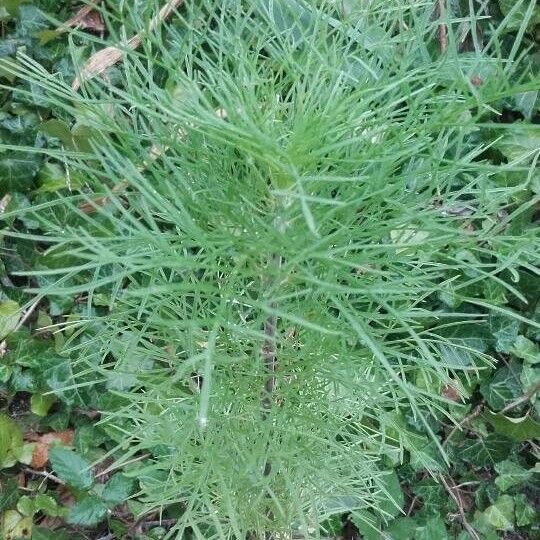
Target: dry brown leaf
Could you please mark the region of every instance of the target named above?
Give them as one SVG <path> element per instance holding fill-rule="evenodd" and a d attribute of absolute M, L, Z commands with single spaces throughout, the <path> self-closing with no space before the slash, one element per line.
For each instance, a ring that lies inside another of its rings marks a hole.
<path fill-rule="evenodd" d="M 57 442 L 67 445 L 72 445 L 74 433 L 73 430 L 63 430 L 65 431 L 48 433 L 38 436 L 27 436 L 25 439 L 35 441 L 35 445 L 30 466 L 36 469 L 43 468 L 46 464 L 48 460 L 48 454 L 50 446 L 54 443 Z"/>
<path fill-rule="evenodd" d="M 69 28 L 78 27 L 85 30 L 89 30 L 98 33 L 104 32 L 105 28 L 103 21 L 99 12 L 93 9 L 98 4 L 100 0 L 96 0 L 90 4 L 81 7 L 74 16 L 67 21 L 58 28 L 59 32 L 67 31 Z"/>
<path fill-rule="evenodd" d="M 98 34 L 102 34 L 105 30 L 104 24 L 100 14 L 98 11 L 89 11 L 80 21 L 77 26 L 82 29 L 90 31 Z"/>
<path fill-rule="evenodd" d="M 94 200 L 93 203 L 88 202 L 79 204 L 78 208 L 85 214 L 90 214 L 96 211 L 98 207 L 104 206 L 108 202 L 109 198 L 105 196 L 99 197 Z M 119 192 L 126 188 L 127 188 L 128 184 L 126 180 L 120 182 L 113 187 L 112 192 L 115 193 Z"/>
<path fill-rule="evenodd" d="M 450 400 L 455 402 L 459 402 L 460 401 L 460 397 L 459 393 L 455 387 L 451 385 L 448 384 L 443 387 L 442 392 L 442 396 Z"/>
<path fill-rule="evenodd" d="M 115 46 L 111 46 L 99 51 L 90 57 L 81 70 L 80 74 L 75 78 L 72 84 L 73 90 L 77 91 L 83 81 L 91 79 L 95 76 L 103 73 L 121 59 L 124 54 L 122 50 Z M 160 10 L 158 14 L 151 19 L 148 31 L 152 31 L 176 9 L 184 0 L 168 0 L 165 6 Z M 142 40 L 141 35 L 137 34 L 129 39 L 126 44 L 126 48 L 134 50 L 139 46 Z"/>

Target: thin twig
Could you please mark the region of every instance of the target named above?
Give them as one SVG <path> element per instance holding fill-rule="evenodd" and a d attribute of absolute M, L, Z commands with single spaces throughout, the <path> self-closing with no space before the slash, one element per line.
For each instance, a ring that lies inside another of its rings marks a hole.
<path fill-rule="evenodd" d="M 93 0 L 93 1 L 79 9 L 76 14 L 57 28 L 57 32 L 59 33 L 68 31 L 70 28 L 75 27 L 82 23 L 87 16 L 98 6 L 96 5 L 102 1 L 100 0 Z"/>
<path fill-rule="evenodd" d="M 132 459 L 122 462 L 115 463 L 109 467 L 102 471 L 96 474 L 96 478 L 103 476 L 117 469 L 144 459 L 150 456 L 150 454 L 143 454 Z"/>
<path fill-rule="evenodd" d="M 482 412 L 484 407 L 484 401 L 478 405 L 464 418 L 456 425 L 454 427 L 450 432 L 441 445 L 444 447 L 456 432 L 469 423 L 475 418 L 479 416 Z"/>
<path fill-rule="evenodd" d="M 445 53 L 447 49 L 447 29 L 445 21 L 444 23 L 445 13 L 445 0 L 437 0 L 438 11 L 440 20 L 437 31 L 438 35 L 439 46 L 441 54 Z"/>
<path fill-rule="evenodd" d="M 23 471 L 30 474 L 41 476 L 45 478 L 45 480 L 51 480 L 56 483 L 60 485 L 65 485 L 65 482 L 61 480 L 61 479 L 49 472 L 44 470 L 42 471 L 34 469 L 27 467 L 23 467 Z"/>
<path fill-rule="evenodd" d="M 142 521 L 139 525 L 142 529 L 149 529 L 153 527 L 157 527 L 170 528 L 174 526 L 178 521 L 178 519 L 163 519 L 161 520 Z"/>
<path fill-rule="evenodd" d="M 530 400 L 532 396 L 540 390 L 540 380 L 533 385 L 521 396 L 506 406 L 501 410 L 499 414 L 504 414 L 510 411 L 522 403 Z"/>
<path fill-rule="evenodd" d="M 264 340 L 261 349 L 261 356 L 267 376 L 264 387 L 263 394 L 261 401 L 262 409 L 262 417 L 263 421 L 268 418 L 272 405 L 273 396 L 276 386 L 276 379 L 275 374 L 277 366 L 276 340 L 277 324 L 277 317 L 274 313 L 270 313 L 263 323 Z M 270 260 L 269 265 L 272 270 L 280 267 L 282 263 L 282 259 L 280 255 L 273 255 Z M 266 459 L 263 473 L 265 477 L 271 475 L 272 465 L 269 459 Z M 271 523 L 273 520 L 273 515 L 270 509 L 268 509 L 267 516 Z M 264 536 L 265 540 L 273 540 L 272 534 L 268 532 Z M 270 309 L 275 310 L 277 306 L 274 302 L 271 302 Z M 269 443 L 266 444 L 268 449 Z"/>
<path fill-rule="evenodd" d="M 277 359 L 275 347 L 275 339 L 277 320 L 276 315 L 269 315 L 264 322 L 263 329 L 265 337 L 261 350 L 261 355 L 265 369 L 269 375 L 265 383 L 264 392 L 262 400 L 263 419 L 266 419 L 271 408 L 272 395 L 275 389 L 275 373 L 277 365 Z M 270 305 L 271 309 L 275 309 L 275 304 Z"/>
<path fill-rule="evenodd" d="M 37 297 L 24 313 L 24 314 L 19 320 L 12 332 L 15 332 L 21 328 L 22 326 L 28 319 L 34 311 L 40 302 L 42 298 L 38 297 Z"/>
<path fill-rule="evenodd" d="M 448 480 L 454 485 L 449 485 L 443 475 L 440 475 L 440 479 L 443 485 L 450 496 L 454 501 L 456 503 L 462 524 L 465 529 L 469 535 L 473 540 L 480 540 L 479 536 L 475 529 L 468 523 L 463 506 L 463 502 L 459 494 L 459 489 L 457 489 L 457 495 L 454 491 L 456 487 L 452 479 Z"/>
<path fill-rule="evenodd" d="M 415 495 L 413 499 L 412 499 L 410 504 L 407 510 L 406 515 L 407 517 L 410 516 L 415 506 L 418 501 L 418 497 L 416 496 Z"/>

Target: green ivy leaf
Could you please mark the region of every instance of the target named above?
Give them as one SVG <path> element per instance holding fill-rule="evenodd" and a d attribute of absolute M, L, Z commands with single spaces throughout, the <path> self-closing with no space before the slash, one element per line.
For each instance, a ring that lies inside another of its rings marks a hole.
<path fill-rule="evenodd" d="M 516 6 L 515 0 L 498 0 L 501 11 L 506 18 L 505 23 L 507 29 L 517 29 L 521 27 L 525 19 L 529 2 L 525 1 L 520 4 L 522 5 Z M 527 28 L 533 28 L 536 24 L 540 23 L 540 9 L 536 6 L 529 21 L 527 21 Z M 513 12 L 511 10 L 516 7 Z"/>
<path fill-rule="evenodd" d="M 20 317 L 20 307 L 18 303 L 11 300 L 8 300 L 0 303 L 0 341 L 2 340 L 17 327 Z"/>
<path fill-rule="evenodd" d="M 510 418 L 500 414 L 494 413 L 490 411 L 486 411 L 483 416 L 493 427 L 496 432 L 518 442 L 524 441 L 535 438 L 540 437 L 540 423 L 536 421 L 529 415 L 521 418 Z"/>
<path fill-rule="evenodd" d="M 472 523 L 472 525 L 479 534 L 480 532 L 480 538 L 483 540 L 499 540 L 499 536 L 497 532 L 489 522 L 486 515 L 484 513 L 477 510 L 474 515 L 474 520 Z M 470 540 L 469 535 L 466 540 Z"/>
<path fill-rule="evenodd" d="M 384 532 L 384 533 L 389 540 L 414 540 L 418 523 L 413 518 L 407 517 L 401 517 L 391 522 Z"/>
<path fill-rule="evenodd" d="M 12 466 L 17 462 L 23 447 L 23 440 L 21 431 L 17 424 L 10 418 L 4 414 L 0 414 L 0 468 L 4 468 Z"/>
<path fill-rule="evenodd" d="M 506 437 L 496 433 L 491 433 L 485 437 L 479 437 L 475 439 L 466 439 L 460 446 L 459 456 L 465 461 L 469 462 L 478 467 L 482 467 L 491 466 L 507 457 L 508 453 L 512 447 L 512 441 Z"/>
<path fill-rule="evenodd" d="M 513 345 L 510 349 L 510 352 L 519 358 L 524 360 L 527 364 L 536 364 L 540 362 L 540 350 L 538 346 L 534 342 L 523 336 L 519 335 L 516 339 Z"/>
<path fill-rule="evenodd" d="M 40 124 L 37 129 L 51 137 L 59 139 L 62 144 L 69 150 L 73 149 L 73 139 L 70 127 L 64 122 L 57 119 L 52 119 L 47 121 Z"/>
<path fill-rule="evenodd" d="M 465 366 L 474 364 L 475 353 L 486 353 L 491 339 L 491 335 L 486 324 L 482 325 L 476 325 L 468 324 L 448 327 L 439 331 L 439 335 L 445 338 L 447 342 L 439 345 L 443 359 L 450 366 Z"/>
<path fill-rule="evenodd" d="M 519 527 L 523 527 L 534 523 L 538 523 L 537 514 L 536 510 L 530 505 L 527 499 L 522 493 L 518 495 L 514 496 L 515 510 L 516 525 Z"/>
<path fill-rule="evenodd" d="M 498 352 L 509 352 L 511 347 L 514 343 L 518 335 L 521 324 L 517 319 L 509 315 L 498 313 L 490 315 L 489 322 L 490 331 L 495 339 L 495 347 Z"/>
<path fill-rule="evenodd" d="M 33 37 L 41 30 L 48 27 L 50 24 L 45 15 L 37 6 L 31 5 L 22 5 L 19 7 L 18 22 L 18 33 L 23 36 Z"/>
<path fill-rule="evenodd" d="M 18 500 L 16 508 L 18 512 L 24 516 L 31 517 L 35 514 L 33 498 L 25 495 Z"/>
<path fill-rule="evenodd" d="M 526 92 L 522 92 L 514 95 L 513 97 L 514 109 L 520 111 L 526 119 L 530 121 L 534 112 L 536 104 L 538 97 L 538 91 L 530 91 Z"/>
<path fill-rule="evenodd" d="M 522 124 L 514 123 L 511 128 L 505 131 L 503 137 L 493 144 L 505 157 L 511 160 L 532 161 L 540 146 L 540 135 L 532 129 L 526 129 L 531 124 Z"/>
<path fill-rule="evenodd" d="M 87 496 L 70 508 L 66 520 L 70 525 L 89 526 L 96 525 L 104 519 L 107 513 L 107 507 L 100 498 L 93 496 Z"/>
<path fill-rule="evenodd" d="M 43 494 L 38 494 L 34 499 L 34 506 L 35 512 L 43 512 L 46 516 L 53 517 L 60 515 L 60 509 L 57 502 L 53 497 Z"/>
<path fill-rule="evenodd" d="M 25 2 L 27 2 L 30 0 L 3 0 L 2 3 L 3 6 L 11 16 L 16 16 L 20 5 Z"/>
<path fill-rule="evenodd" d="M 498 474 L 497 478 L 495 479 L 495 483 L 503 493 L 512 487 L 519 485 L 531 478 L 532 473 L 519 465 L 519 464 L 511 460 L 505 460 L 495 465 L 495 469 Z"/>
<path fill-rule="evenodd" d="M 37 415 L 42 417 L 46 416 L 51 407 L 56 401 L 56 397 L 52 394 L 43 394 L 40 393 L 31 395 L 31 412 Z"/>
<path fill-rule="evenodd" d="M 484 512 L 484 514 L 487 520 L 495 529 L 507 531 L 514 529 L 514 514 L 515 508 L 514 499 L 508 495 L 502 495 L 495 503 L 487 508 Z"/>
<path fill-rule="evenodd" d="M 1 538 L 4 540 L 20 540 L 30 538 L 32 534 L 32 518 L 23 516 L 18 512 L 14 510 L 8 510 L 4 512 L 2 520 Z"/>
<path fill-rule="evenodd" d="M 446 505 L 448 500 L 448 496 L 443 486 L 432 478 L 427 478 L 415 484 L 412 487 L 414 494 L 421 499 L 423 510 L 428 513 L 434 513 L 439 514 Z"/>
<path fill-rule="evenodd" d="M 434 516 L 426 522 L 425 526 L 419 527 L 417 529 L 415 537 L 415 540 L 431 540 L 435 539 L 440 540 L 447 540 L 448 536 L 445 524 L 443 519 L 439 516 Z"/>
<path fill-rule="evenodd" d="M 32 534 L 32 540 L 74 540 L 79 538 L 79 535 L 71 536 L 66 532 L 57 529 L 53 530 L 40 527 L 34 527 Z"/>
<path fill-rule="evenodd" d="M 123 502 L 132 494 L 134 487 L 134 481 L 132 478 L 128 478 L 121 473 L 117 473 L 111 477 L 105 485 L 101 496 L 103 500 L 108 506 L 113 507 Z"/>
<path fill-rule="evenodd" d="M 90 464 L 76 453 L 70 450 L 58 447 L 54 447 L 49 452 L 49 457 L 52 468 L 57 475 L 70 486 L 81 489 L 88 489 L 92 486 L 94 479 L 93 474 L 90 469 Z"/>
<path fill-rule="evenodd" d="M 0 512 L 7 508 L 13 507 L 17 501 L 18 495 L 18 487 L 16 482 L 12 478 L 8 478 L 7 480 L 0 482 Z"/>
<path fill-rule="evenodd" d="M 24 191 L 32 186 L 35 176 L 39 168 L 40 161 L 39 156 L 22 152 L 10 152 L 9 157 L 0 158 L 0 197 L 8 192 L 19 191 Z"/>
<path fill-rule="evenodd" d="M 516 369 L 511 369 L 508 367 L 503 367 L 496 371 L 492 379 L 482 384 L 480 388 L 480 391 L 492 409 L 496 411 L 502 410 L 503 408 L 522 394 L 522 387 L 519 378 L 519 373 L 516 373 Z"/>

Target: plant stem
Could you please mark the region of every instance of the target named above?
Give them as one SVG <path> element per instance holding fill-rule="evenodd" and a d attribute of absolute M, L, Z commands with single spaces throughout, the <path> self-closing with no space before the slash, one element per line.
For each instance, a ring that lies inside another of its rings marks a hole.
<path fill-rule="evenodd" d="M 272 313 L 265 319 L 263 326 L 264 338 L 261 350 L 261 356 L 265 370 L 268 376 L 265 382 L 261 403 L 262 407 L 262 421 L 267 420 L 272 406 L 273 395 L 276 387 L 276 381 L 275 374 L 277 367 L 276 336 L 278 319 L 276 315 Z M 272 255 L 268 264 L 272 270 L 281 267 L 282 259 L 281 255 Z M 263 476 L 269 476 L 272 469 L 271 461 L 267 458 L 264 465 Z M 273 540 L 273 535 L 267 531 L 263 536 L 264 540 Z M 272 510 L 268 509 L 267 514 L 269 521 L 273 520 Z M 275 302 L 271 302 L 270 307 L 273 312 L 277 306 Z M 269 442 L 267 442 L 267 449 L 268 451 Z"/>
<path fill-rule="evenodd" d="M 437 8 L 439 13 L 440 21 L 437 32 L 438 34 L 439 46 L 441 54 L 445 54 L 447 47 L 447 29 L 445 21 L 444 23 L 445 13 L 445 0 L 438 0 Z"/>
<path fill-rule="evenodd" d="M 524 402 L 529 401 L 532 396 L 540 390 L 540 381 L 531 386 L 524 394 L 515 400 L 510 403 L 501 410 L 499 414 L 505 414 L 519 405 Z"/>
<path fill-rule="evenodd" d="M 447 492 L 452 499 L 455 503 L 458 509 L 459 514 L 464 528 L 469 535 L 473 540 L 480 540 L 479 536 L 475 529 L 468 523 L 463 505 L 463 501 L 459 490 L 452 479 L 450 477 L 447 481 L 443 475 L 440 475 L 440 479 Z"/>
<path fill-rule="evenodd" d="M 273 314 L 268 316 L 264 322 L 263 329 L 265 336 L 261 350 L 261 355 L 265 369 L 268 375 L 267 379 L 264 386 L 264 391 L 262 401 L 262 415 L 264 421 L 267 418 L 272 405 L 272 396 L 274 392 L 276 383 L 275 378 L 275 373 L 277 366 L 277 357 L 276 353 L 275 340 L 277 321 L 277 317 Z M 277 304 L 271 303 L 270 305 L 271 309 L 275 309 Z"/>

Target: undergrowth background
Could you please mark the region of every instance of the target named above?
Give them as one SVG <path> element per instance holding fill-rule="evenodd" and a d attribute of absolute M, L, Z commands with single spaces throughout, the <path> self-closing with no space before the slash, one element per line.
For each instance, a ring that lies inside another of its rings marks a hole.
<path fill-rule="evenodd" d="M 162 485 L 158 472 L 144 468 L 149 456 L 139 452 L 126 467 L 116 467 L 118 431 L 98 423 L 101 409 L 123 414 L 122 391 L 133 386 L 143 360 L 129 343 L 118 343 L 118 356 L 127 355 L 129 361 L 98 385 L 74 387 L 73 368 L 64 344 L 73 342 L 78 320 L 107 312 L 116 290 L 85 296 L 83 283 L 73 283 L 82 291 L 50 295 L 35 304 L 24 290 L 48 285 L 47 273 L 74 263 L 46 254 L 38 236 L 43 225 L 29 212 L 16 218 L 12 212 L 53 201 L 86 182 L 85 178 L 67 175 L 63 161 L 28 152 L 0 149 L 0 210 L 10 228 L 22 234 L 0 236 L 0 408 L 0 509 L 2 538 L 160 538 L 172 528 L 184 510 L 178 503 L 166 506 L 161 513 L 141 514 L 145 507 L 140 488 L 152 492 L 152 482 Z M 468 402 L 459 406 L 459 387 L 424 378 L 416 383 L 447 401 L 445 405 L 461 423 L 458 430 L 442 415 L 432 416 L 427 427 L 412 412 L 398 412 L 393 420 L 401 445 L 383 459 L 387 499 L 379 505 L 393 518 L 383 525 L 385 536 L 396 540 L 443 538 L 538 538 L 538 438 L 539 331 L 523 321 L 527 318 L 540 324 L 540 278 L 529 268 L 510 268 L 499 275 L 514 288 L 515 294 L 494 280 L 480 280 L 480 264 L 473 252 L 462 252 L 461 273 L 448 272 L 448 287 L 438 292 L 437 303 L 451 310 L 465 309 L 463 299 L 475 299 L 474 315 L 487 315 L 473 325 L 453 327 L 445 337 L 457 346 L 444 349 L 449 365 L 469 366 L 477 355 L 490 354 L 497 364 L 484 367 L 479 378 L 470 378 Z M 538 117 L 538 39 L 540 8 L 533 6 L 528 26 L 522 24 L 528 5 L 501 0 L 484 3 L 491 18 L 478 20 L 474 40 L 466 19 L 459 21 L 459 13 L 469 13 L 468 1 L 452 5 L 457 17 L 451 38 L 460 41 L 462 55 L 507 16 L 501 41 L 505 57 L 521 39 L 516 55 L 525 67 L 515 85 L 528 84 L 528 90 L 500 98 L 495 109 L 482 118 L 487 125 L 475 135 L 486 148 L 482 158 L 493 164 L 520 162 L 523 171 L 508 170 L 490 178 L 502 190 L 481 227 L 508 226 L 507 219 L 520 204 L 525 210 L 510 224 L 509 236 L 528 238 L 530 254 L 538 254 L 537 215 L 540 178 L 534 168 L 539 152 Z M 65 22 L 82 7 L 76 2 L 6 0 L 0 4 L 0 56 L 13 58 L 21 51 L 69 83 L 76 77 L 73 61 L 80 65 L 103 45 L 75 34 L 68 50 L 68 32 L 58 32 L 50 16 Z M 92 132 L 83 116 L 74 120 L 50 103 L 41 86 L 18 78 L 7 72 L 0 72 L 0 143 L 17 146 L 58 147 L 58 140 L 75 151 L 89 149 Z M 380 538 L 362 519 L 375 519 L 373 515 L 339 513 L 323 524 L 322 536 Z M 466 236 L 471 231 L 476 200 L 446 208 Z M 79 29 L 99 39 L 106 31 L 100 13 L 93 10 L 79 20 Z M 495 84 L 488 59 L 470 74 L 472 86 Z M 96 336 L 107 330 L 97 325 L 76 336 L 78 343 L 96 343 Z M 432 431 L 449 456 L 449 465 L 443 462 L 427 429 Z M 155 3 L 135 1 L 135 9 L 152 12 Z M 107 72 L 110 82 L 121 79 L 118 65 Z M 431 48 L 435 54 L 441 45 L 435 34 Z M 513 125 L 515 129 L 498 130 L 495 124 Z M 167 448 L 151 448 L 151 452 L 166 454 Z M 29 91 L 24 95 L 15 93 L 10 86 Z M 345 13 L 355 2 L 342 2 Z M 500 244 L 502 260 L 510 256 Z M 55 324 L 71 322 L 59 332 Z M 530 257 L 531 268 L 538 261 Z"/>

